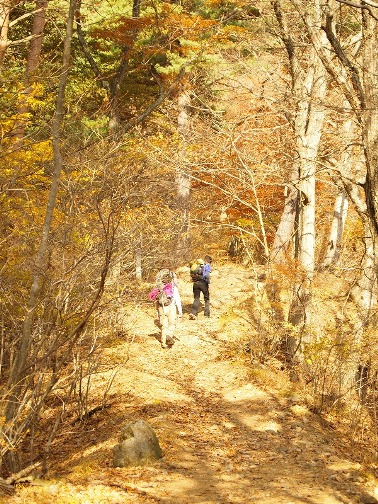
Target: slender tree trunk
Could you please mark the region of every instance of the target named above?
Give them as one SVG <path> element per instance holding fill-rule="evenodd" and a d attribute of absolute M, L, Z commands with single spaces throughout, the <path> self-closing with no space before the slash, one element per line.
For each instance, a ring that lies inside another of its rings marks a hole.
<path fill-rule="evenodd" d="M 378 96 L 377 92 L 378 86 L 378 60 L 376 54 L 378 43 L 378 22 L 367 12 L 363 11 L 362 15 L 363 21 L 363 63 L 362 67 L 363 75 L 363 82 L 365 105 L 363 112 L 363 144 L 365 148 L 365 154 L 367 174 L 365 186 L 365 191 L 368 214 L 371 224 L 371 234 L 373 241 L 372 245 L 377 253 L 376 249 L 378 241 Z"/>
<path fill-rule="evenodd" d="M 283 264 L 287 261 L 290 248 L 296 231 L 295 228 L 298 194 L 299 167 L 297 163 L 293 162 L 292 168 L 291 183 L 286 186 L 285 202 L 283 211 L 275 236 L 271 251 L 270 257 L 273 264 Z"/>
<path fill-rule="evenodd" d="M 179 214 L 177 229 L 177 260 L 184 260 L 188 259 L 187 255 L 190 249 L 190 238 L 189 234 L 190 218 L 190 177 L 188 173 L 187 150 L 187 144 L 189 140 L 190 123 L 189 114 L 189 108 L 191 102 L 189 92 L 184 89 L 178 96 L 178 131 L 181 148 L 179 150 L 175 177 L 177 192 L 177 206 Z"/>
<path fill-rule="evenodd" d="M 42 48 L 43 36 L 45 26 L 46 18 L 46 11 L 48 0 L 36 0 L 35 5 L 37 12 L 34 14 L 31 34 L 36 38 L 32 38 L 31 43 L 30 41 L 26 70 L 27 81 L 29 84 L 39 66 Z"/>
<path fill-rule="evenodd" d="M 320 268 L 321 269 L 325 269 L 337 263 L 339 256 L 341 242 L 348 211 L 349 203 L 347 195 L 344 189 L 340 189 L 336 196 L 328 242 Z"/>
<path fill-rule="evenodd" d="M 300 325 L 304 327 L 310 322 L 311 292 L 311 286 L 315 265 L 315 187 L 316 161 L 324 117 L 322 102 L 325 96 L 327 84 L 326 73 L 323 66 L 313 50 L 309 56 L 312 65 L 308 70 L 306 77 L 303 83 L 302 96 L 295 123 L 295 129 L 297 137 L 297 153 L 299 160 L 299 167 L 298 200 L 299 204 L 298 227 L 298 260 L 300 267 L 300 281 L 294 284 L 293 295 L 289 316 L 289 322 L 296 326 Z"/>
<path fill-rule="evenodd" d="M 6 50 L 8 46 L 9 17 L 11 9 L 11 3 L 7 0 L 1 0 L 0 5 L 0 68 L 2 67 Z"/>
<path fill-rule="evenodd" d="M 35 314 L 46 268 L 46 260 L 48 249 L 48 243 L 62 167 L 62 161 L 60 149 L 60 129 L 64 114 L 64 104 L 65 92 L 68 76 L 73 28 L 73 23 L 76 0 L 70 0 L 63 54 L 62 72 L 60 79 L 56 103 L 56 110 L 53 122 L 52 129 L 54 161 L 54 170 L 51 183 L 49 198 L 45 215 L 40 244 L 35 262 L 32 286 L 30 292 L 29 299 L 23 324 L 23 331 L 20 340 L 19 350 L 14 360 L 10 374 L 8 384 L 8 388 L 11 392 L 11 396 L 8 402 L 6 410 L 6 417 L 7 421 L 11 421 L 14 417 L 18 404 L 18 394 L 22 387 L 22 382 L 25 377 L 25 370 L 32 339 Z"/>
<path fill-rule="evenodd" d="M 16 127 L 15 136 L 17 140 L 15 147 L 16 150 L 22 147 L 22 139 L 25 133 L 26 124 L 25 117 L 29 110 L 27 103 L 27 99 L 32 91 L 31 85 L 40 62 L 42 47 L 43 35 L 46 19 L 46 14 L 47 0 L 36 0 L 36 12 L 33 19 L 31 35 L 35 37 L 30 42 L 26 68 L 24 97 L 18 110 L 18 114 L 20 118 Z"/>
<path fill-rule="evenodd" d="M 320 269 L 325 269 L 337 263 L 339 256 L 343 233 L 347 216 L 349 204 L 348 195 L 343 187 L 338 190 L 335 201 L 331 225 L 330 233 L 326 249 L 324 253 L 323 259 L 320 265 Z M 340 160 L 339 172 L 345 174 L 351 171 L 350 166 L 352 161 L 354 144 L 356 134 L 353 121 L 351 116 L 352 112 L 348 103 L 344 101 L 344 106 L 349 116 L 343 124 L 343 136 L 347 143 Z"/>
<path fill-rule="evenodd" d="M 286 187 L 285 202 L 283 212 L 275 236 L 270 255 L 273 264 L 285 263 L 288 257 L 289 248 L 294 236 L 297 219 L 298 198 L 299 164 L 298 159 L 293 161 L 289 184 Z M 301 77 L 302 72 L 300 64 L 298 60 L 294 42 L 291 35 L 280 0 L 272 0 L 271 2 L 278 25 L 280 38 L 286 50 L 289 66 L 289 70 L 291 78 L 291 91 L 295 104 L 296 96 L 297 84 Z"/>

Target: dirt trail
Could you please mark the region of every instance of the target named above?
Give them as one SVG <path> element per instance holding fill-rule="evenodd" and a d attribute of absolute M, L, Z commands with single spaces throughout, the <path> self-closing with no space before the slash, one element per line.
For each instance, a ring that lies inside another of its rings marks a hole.
<path fill-rule="evenodd" d="M 87 425 L 85 432 L 75 431 L 76 447 L 61 444 L 61 458 L 55 465 L 55 478 L 23 490 L 6 502 L 13 504 L 27 501 L 66 503 L 90 503 L 239 504 L 310 504 L 373 503 L 378 486 L 370 471 L 353 458 L 353 454 L 332 430 L 321 425 L 318 418 L 301 405 L 283 378 L 281 386 L 272 379 L 272 388 L 267 391 L 259 387 L 251 365 L 246 361 L 226 358 L 224 354 L 228 342 L 240 338 L 251 329 L 243 309 L 255 286 L 253 271 L 223 265 L 214 272 L 211 290 L 213 305 L 211 319 L 205 319 L 201 313 L 197 321 L 188 320 L 188 313 L 192 299 L 191 286 L 184 271 L 180 274 L 184 316 L 177 329 L 178 340 L 171 349 L 163 350 L 160 346 L 152 306 L 147 304 L 131 314 L 126 306 L 123 316 L 124 330 L 134 335 L 127 364 L 121 366 L 113 384 L 110 410 L 101 413 Z M 145 419 L 153 426 L 166 457 L 149 467 L 114 469 L 112 465 L 112 448 L 117 442 L 120 427 L 123 423 L 137 419 Z M 107 350 L 109 359 L 124 358 L 127 348 L 126 344 Z"/>

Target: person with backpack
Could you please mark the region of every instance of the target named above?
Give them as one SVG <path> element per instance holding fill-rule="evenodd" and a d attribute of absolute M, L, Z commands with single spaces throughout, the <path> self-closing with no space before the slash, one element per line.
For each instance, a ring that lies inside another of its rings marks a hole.
<path fill-rule="evenodd" d="M 182 304 L 181 299 L 179 292 L 178 285 L 178 281 L 176 273 L 168 269 L 164 269 L 159 271 L 156 278 L 156 284 L 158 285 L 161 281 L 161 279 L 168 275 L 167 279 L 169 278 L 171 281 L 173 289 L 173 301 L 176 307 L 178 316 L 181 319 L 183 314 L 182 308 Z"/>
<path fill-rule="evenodd" d="M 149 297 L 150 300 L 155 302 L 156 310 L 161 330 L 161 345 L 163 349 L 170 347 L 174 344 L 174 334 L 176 323 L 176 310 L 178 309 L 182 317 L 182 310 L 181 301 L 177 286 L 177 277 L 175 273 L 168 268 L 164 268 L 157 273 L 154 289 L 150 292 Z"/>
<path fill-rule="evenodd" d="M 198 259 L 190 263 L 190 275 L 193 282 L 193 291 L 194 299 L 189 317 L 190 319 L 195 320 L 197 319 L 198 312 L 200 304 L 200 296 L 202 291 L 204 302 L 204 317 L 210 317 L 210 294 L 209 290 L 211 269 L 212 258 L 208 255 L 203 259 Z"/>

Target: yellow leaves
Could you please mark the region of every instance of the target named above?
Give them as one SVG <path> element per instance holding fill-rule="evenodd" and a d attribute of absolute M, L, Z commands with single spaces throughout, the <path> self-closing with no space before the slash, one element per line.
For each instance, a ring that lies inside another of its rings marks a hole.
<path fill-rule="evenodd" d="M 23 129 L 26 129 L 30 121 L 33 117 L 33 112 L 37 111 L 45 106 L 46 97 L 44 91 L 44 87 L 40 84 L 36 83 L 30 84 L 26 89 L 20 82 L 16 87 L 16 93 L 12 93 L 12 100 L 11 104 L 12 108 L 15 112 L 12 115 L 5 117 L 1 115 L 1 127 L 2 143 L 8 144 L 13 141 L 14 134 L 10 136 L 8 140 L 6 136 L 11 133 L 20 125 L 22 125 Z"/>
<path fill-rule="evenodd" d="M 88 233 L 83 233 L 83 229 L 79 229 L 77 230 L 72 232 L 71 236 L 72 244 L 73 245 L 84 245 L 84 248 L 87 250 L 91 249 L 94 241 L 92 236 Z M 84 224 L 84 228 L 86 227 Z"/>
<path fill-rule="evenodd" d="M 39 83 L 34 83 L 28 87 L 23 93 L 23 101 L 28 108 L 34 111 L 40 109 L 43 104 L 44 106 L 45 95 L 45 91 L 43 86 Z"/>
<path fill-rule="evenodd" d="M 238 226 L 244 229 L 251 228 L 251 227 L 253 228 L 255 223 L 254 222 L 253 220 L 246 218 L 240 218 L 236 220 L 237 227 Z"/>
<path fill-rule="evenodd" d="M 0 177 L 6 179 L 13 176 L 19 182 L 21 182 L 22 187 L 26 189 L 28 188 L 32 189 L 40 183 L 46 183 L 46 176 L 44 168 L 45 164 L 52 159 L 52 146 L 50 141 L 44 141 L 28 145 L 24 140 L 23 148 L 18 150 L 15 144 L 15 150 L 12 151 L 12 145 L 8 142 L 8 149 L 10 152 L 6 157 L 6 162 L 0 166 Z"/>

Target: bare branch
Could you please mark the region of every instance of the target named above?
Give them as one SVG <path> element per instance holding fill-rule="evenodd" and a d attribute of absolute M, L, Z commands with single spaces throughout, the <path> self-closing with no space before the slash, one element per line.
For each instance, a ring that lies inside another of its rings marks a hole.
<path fill-rule="evenodd" d="M 290 33 L 287 26 L 282 10 L 280 1 L 274 0 L 272 3 L 273 8 L 279 26 L 281 39 L 286 49 L 288 56 L 290 64 L 290 72 L 292 81 L 294 84 L 295 76 L 294 78 L 295 72 L 294 68 L 295 62 L 295 52 L 294 43 L 292 39 L 289 34 Z"/>
<path fill-rule="evenodd" d="M 163 91 L 155 101 L 141 114 L 137 117 L 124 128 L 126 132 L 130 130 L 134 127 L 139 124 L 155 110 L 159 107 L 160 104 L 170 95 L 175 91 L 177 85 L 181 80 L 185 74 L 185 70 L 187 65 L 184 65 L 180 70 L 180 71 L 176 78 L 172 84 L 167 90 Z"/>
<path fill-rule="evenodd" d="M 11 40 L 6 43 L 7 47 L 14 45 L 19 45 L 41 37 L 41 35 L 31 35 L 22 39 L 15 40 Z"/>
<path fill-rule="evenodd" d="M 27 13 L 10 22 L 9 25 L 9 27 L 15 26 L 16 24 L 22 20 L 27 18 L 39 12 L 46 10 L 46 7 L 42 7 L 42 8 L 34 10 L 35 11 L 29 12 Z"/>
<path fill-rule="evenodd" d="M 378 3 L 370 0 L 365 0 L 365 3 L 363 4 L 358 3 L 358 4 L 353 2 L 349 0 L 336 0 L 337 2 L 345 4 L 350 6 L 353 7 L 364 9 L 369 9 L 369 6 L 378 8 Z"/>
<path fill-rule="evenodd" d="M 372 10 L 371 7 L 378 8 L 378 3 L 374 2 L 370 0 L 365 0 L 365 4 L 358 4 L 348 0 L 335 0 L 338 2 L 347 5 L 351 7 L 356 8 L 363 10 L 367 10 L 372 17 L 378 21 L 378 16 L 375 15 Z"/>
<path fill-rule="evenodd" d="M 364 94 L 359 75 L 357 68 L 351 62 L 346 55 L 341 46 L 341 45 L 335 36 L 333 32 L 332 25 L 332 16 L 327 13 L 326 20 L 326 25 L 322 27 L 326 34 L 328 39 L 334 50 L 336 55 L 340 62 L 346 69 L 350 73 L 352 85 L 357 95 L 362 109 L 366 108 L 365 107 L 365 101 Z"/>
<path fill-rule="evenodd" d="M 80 12 L 78 9 L 75 13 L 75 18 L 77 30 L 77 34 L 79 42 L 88 61 L 94 73 L 100 82 L 102 87 L 109 90 L 109 83 L 104 79 L 100 70 L 89 49 L 82 29 L 81 24 Z"/>

